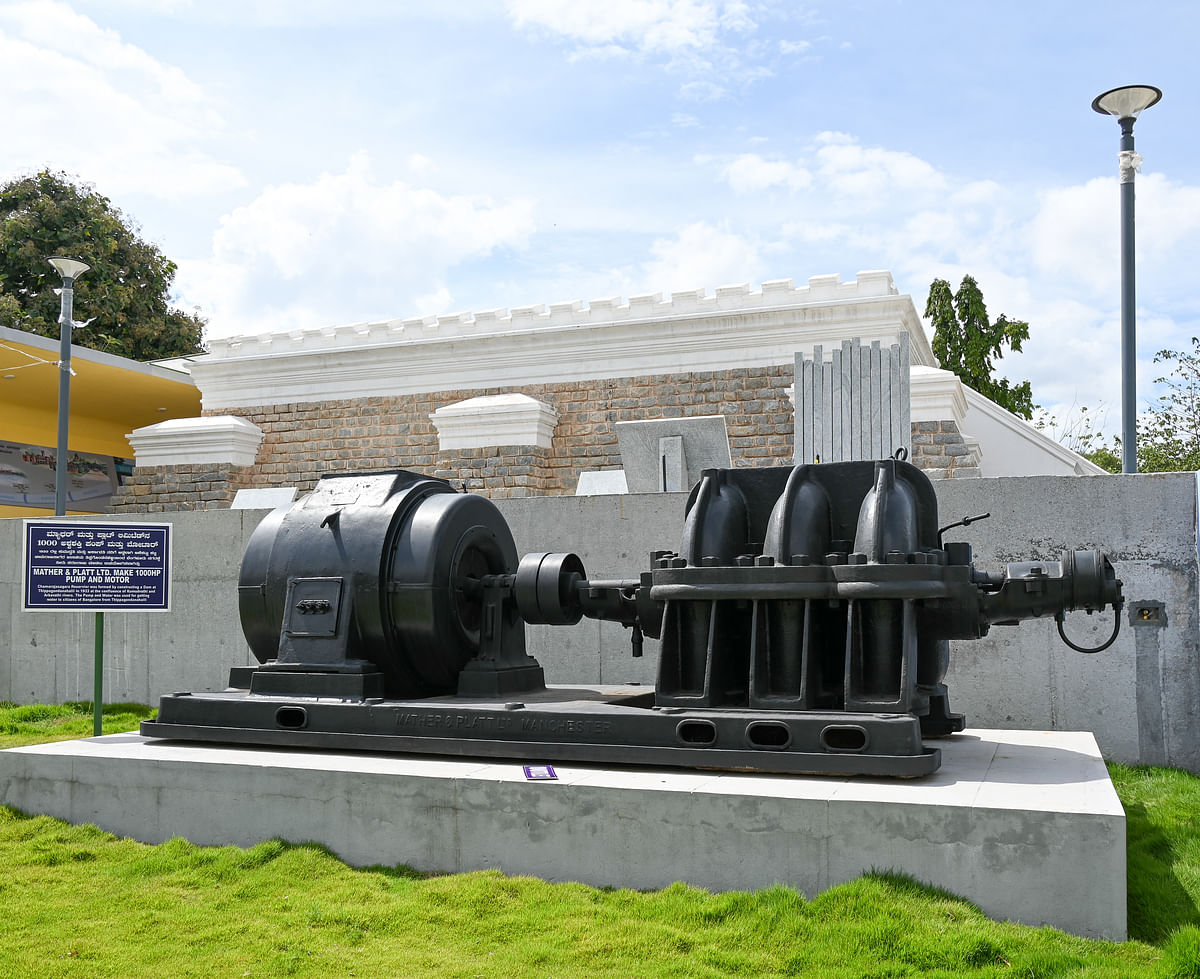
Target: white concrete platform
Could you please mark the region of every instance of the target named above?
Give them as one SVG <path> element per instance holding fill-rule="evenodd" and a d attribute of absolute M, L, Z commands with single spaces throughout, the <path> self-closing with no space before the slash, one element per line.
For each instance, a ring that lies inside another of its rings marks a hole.
<path fill-rule="evenodd" d="M 526 781 L 521 763 L 196 745 L 148 740 L 129 734 L 0 751 L 0 802 L 31 813 L 47 814 L 149 843 L 180 836 L 199 844 L 252 844 L 268 838 L 320 842 L 354 865 L 405 863 L 420 870 L 456 872 L 489 867 L 549 879 L 652 890 L 680 879 L 712 890 L 757 889 L 780 881 L 810 896 L 871 869 L 896 869 L 964 896 L 995 918 L 1056 927 L 1082 936 L 1126 938 L 1125 816 L 1091 733 L 974 731 L 939 742 L 944 766 L 932 776 L 914 780 L 850 779 L 556 765 L 558 781 Z"/>

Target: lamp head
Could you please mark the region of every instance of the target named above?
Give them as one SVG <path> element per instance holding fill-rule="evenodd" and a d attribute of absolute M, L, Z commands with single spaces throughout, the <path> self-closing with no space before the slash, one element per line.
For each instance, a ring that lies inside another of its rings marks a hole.
<path fill-rule="evenodd" d="M 50 257 L 48 260 L 66 282 L 72 282 L 91 268 L 88 264 L 81 261 L 63 257 Z"/>
<path fill-rule="evenodd" d="M 1092 108 L 1098 113 L 1114 116 L 1119 121 L 1123 119 L 1136 119 L 1141 112 L 1158 102 L 1162 96 L 1161 90 L 1154 86 L 1132 85 L 1112 89 L 1101 94 L 1092 101 Z"/>

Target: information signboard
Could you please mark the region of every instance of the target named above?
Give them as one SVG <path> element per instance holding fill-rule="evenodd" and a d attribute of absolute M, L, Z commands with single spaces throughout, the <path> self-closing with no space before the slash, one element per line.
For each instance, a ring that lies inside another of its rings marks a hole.
<path fill-rule="evenodd" d="M 170 611 L 170 578 L 172 554 L 171 524 L 79 522 L 24 520 L 23 608 L 28 611 L 51 610 L 116 611 L 121 610 Z"/>

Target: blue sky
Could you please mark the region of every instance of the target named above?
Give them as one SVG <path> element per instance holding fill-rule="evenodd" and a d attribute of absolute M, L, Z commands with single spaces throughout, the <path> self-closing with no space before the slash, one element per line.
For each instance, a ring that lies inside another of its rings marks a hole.
<path fill-rule="evenodd" d="M 211 336 L 718 286 L 886 268 L 921 309 L 932 277 L 976 276 L 992 311 L 1031 321 L 1025 353 L 1000 362 L 1006 375 L 1033 381 L 1034 399 L 1063 413 L 1073 404 L 1110 406 L 1110 429 L 1119 413 L 1118 127 L 1089 108 L 1101 90 L 1132 82 L 1158 85 L 1165 97 L 1138 121 L 1139 368 L 1142 402 L 1152 393 L 1154 351 L 1188 346 L 1200 327 L 1195 278 L 1200 239 L 1200 76 L 1195 49 L 1200 17 L 1194 4 L 894 2 L 789 3 L 728 0 L 452 0 L 442 3 L 293 0 L 116 0 L 69 2 L 0 3 L 0 85 L 6 106 L 0 180 L 49 167 L 76 175 L 110 197 L 178 264 L 177 301 L 208 316 Z"/>

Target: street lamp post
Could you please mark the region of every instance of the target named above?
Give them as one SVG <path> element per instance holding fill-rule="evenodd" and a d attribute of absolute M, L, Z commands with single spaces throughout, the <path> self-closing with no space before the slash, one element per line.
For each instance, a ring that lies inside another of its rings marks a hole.
<path fill-rule="evenodd" d="M 62 257 L 52 257 L 48 260 L 62 278 L 60 313 L 60 370 L 58 404 L 57 444 L 55 464 L 55 516 L 62 516 L 66 514 L 70 381 L 73 372 L 71 366 L 71 344 L 73 321 L 73 287 L 75 279 L 89 270 L 90 266 L 84 262 Z"/>
<path fill-rule="evenodd" d="M 1134 228 L 1134 174 L 1140 169 L 1141 159 L 1134 151 L 1133 127 L 1138 114 L 1161 100 L 1162 92 L 1155 86 L 1136 85 L 1121 87 L 1104 92 L 1093 100 L 1092 107 L 1097 113 L 1115 116 L 1121 130 L 1119 165 L 1121 194 L 1122 367 L 1122 473 L 1137 473 L 1136 437 L 1136 338 Z"/>

